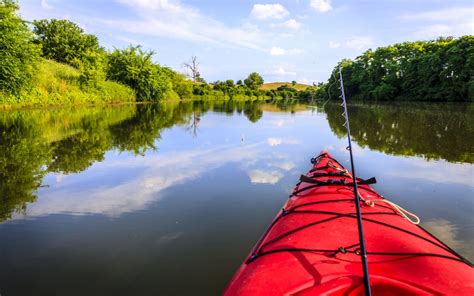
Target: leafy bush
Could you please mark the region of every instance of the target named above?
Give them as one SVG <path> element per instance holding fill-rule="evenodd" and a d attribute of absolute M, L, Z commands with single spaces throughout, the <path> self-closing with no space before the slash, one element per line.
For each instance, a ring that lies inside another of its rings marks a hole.
<path fill-rule="evenodd" d="M 107 77 L 112 80 L 123 83 L 134 89 L 139 100 L 146 101 L 158 100 L 162 99 L 165 95 L 172 87 L 168 69 L 153 63 L 152 59 L 153 51 L 147 52 L 143 51 L 139 46 L 131 46 L 125 49 L 116 49 L 108 56 Z"/>
<path fill-rule="evenodd" d="M 19 7 L 14 1 L 8 0 L 0 0 L 0 90 L 0 94 L 3 93 L 6 95 L 19 95 L 22 90 L 29 87 L 33 73 L 35 63 L 39 56 L 40 52 L 40 47 L 32 43 L 33 35 L 20 17 L 16 13 Z"/>
<path fill-rule="evenodd" d="M 257 90 L 264 82 L 263 78 L 257 73 L 256 72 L 252 72 L 244 81 L 244 84 L 249 88 L 253 90 Z"/>
<path fill-rule="evenodd" d="M 191 98 L 193 94 L 193 82 L 186 79 L 185 75 L 178 73 L 174 73 L 172 80 L 173 90 L 178 94 L 179 98 L 183 99 L 186 98 Z"/>
<path fill-rule="evenodd" d="M 37 21 L 33 21 L 34 27 L 33 31 L 37 35 L 37 39 L 42 47 L 43 57 L 78 67 L 81 62 L 83 63 L 89 61 L 97 52 L 101 51 L 97 37 L 91 34 L 85 34 L 82 28 L 70 21 L 53 19 L 49 20 L 44 19 Z"/>

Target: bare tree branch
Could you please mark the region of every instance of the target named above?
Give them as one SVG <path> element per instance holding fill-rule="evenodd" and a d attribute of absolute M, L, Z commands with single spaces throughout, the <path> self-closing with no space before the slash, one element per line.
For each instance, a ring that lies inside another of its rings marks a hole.
<path fill-rule="evenodd" d="M 196 56 L 191 56 L 191 60 L 190 62 L 186 62 L 182 65 L 191 71 L 191 75 L 194 83 L 195 82 L 196 82 L 200 75 L 199 72 L 199 63 Z"/>

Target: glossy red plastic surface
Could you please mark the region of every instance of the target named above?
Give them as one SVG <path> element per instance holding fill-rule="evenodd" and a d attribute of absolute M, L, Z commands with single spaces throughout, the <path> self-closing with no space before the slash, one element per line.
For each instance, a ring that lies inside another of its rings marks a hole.
<path fill-rule="evenodd" d="M 353 190 L 351 185 L 323 185 L 309 189 L 289 198 L 283 208 L 286 212 L 280 212 L 236 273 L 224 292 L 224 295 L 363 295 L 363 276 L 360 256 L 357 251 L 359 241 Z M 361 209 L 367 249 L 371 284 L 373 295 L 474 295 L 474 275 L 472 265 L 465 261 L 444 244 L 421 227 L 411 223 L 400 215 L 389 205 L 376 202 L 374 207 L 361 202 Z M 323 151 L 313 168 L 306 176 L 311 177 L 316 173 L 340 173 L 343 168 L 328 153 Z M 384 198 L 367 185 L 359 185 L 360 196 L 365 200 L 379 200 Z M 353 180 L 348 176 L 316 177 L 312 179 L 319 181 L 340 180 L 344 179 L 349 183 Z M 301 181 L 294 191 L 313 185 Z"/>

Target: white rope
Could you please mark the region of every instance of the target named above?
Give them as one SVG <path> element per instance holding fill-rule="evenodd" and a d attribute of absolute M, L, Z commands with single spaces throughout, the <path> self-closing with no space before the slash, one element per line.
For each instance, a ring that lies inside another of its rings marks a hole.
<path fill-rule="evenodd" d="M 414 224 L 417 225 L 421 222 L 420 218 L 415 214 L 392 202 L 386 199 L 368 200 L 366 200 L 359 194 L 360 199 L 367 205 L 372 207 L 377 203 L 386 203 L 392 206 L 401 216 L 409 221 Z M 332 161 L 327 161 L 327 165 L 333 168 L 342 172 L 344 172 L 349 176 L 351 176 L 350 171 L 349 173 L 347 169 L 342 169 L 334 165 Z"/>
<path fill-rule="evenodd" d="M 377 203 L 386 203 L 390 205 L 397 211 L 401 214 L 401 216 L 408 220 L 412 223 L 416 225 L 418 225 L 421 221 L 419 217 L 415 214 L 411 212 L 396 204 L 395 203 L 385 199 L 369 200 L 364 200 L 362 197 L 361 199 L 365 204 L 369 206 L 373 206 Z"/>

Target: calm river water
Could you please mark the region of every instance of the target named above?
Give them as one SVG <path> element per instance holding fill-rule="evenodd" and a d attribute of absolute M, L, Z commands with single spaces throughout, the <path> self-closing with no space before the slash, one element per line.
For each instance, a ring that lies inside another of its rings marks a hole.
<path fill-rule="evenodd" d="M 310 169 L 310 158 L 325 148 L 342 163 L 348 165 L 345 134 L 342 123 L 340 106 L 331 104 L 317 108 L 299 105 L 217 102 L 191 103 L 91 108 L 32 110 L 0 112 L 0 292 L 2 296 L 21 295 L 216 295 L 220 293 L 248 252 L 285 201 L 300 174 Z M 393 105 L 352 105 L 349 109 L 353 131 L 355 159 L 359 176 L 365 178 L 376 176 L 379 183 L 373 186 L 384 196 L 419 215 L 423 225 L 470 260 L 474 260 L 474 222 L 473 217 L 474 105 L 403 104 Z"/>

